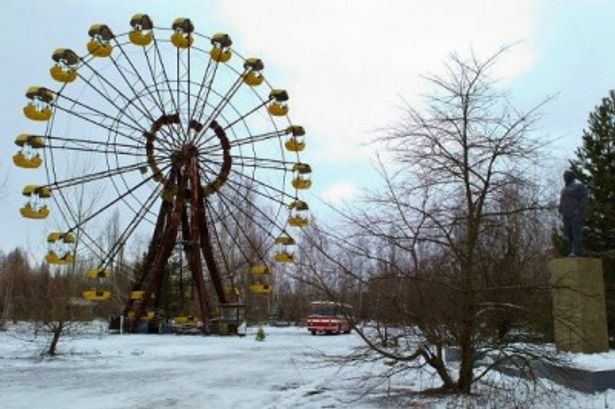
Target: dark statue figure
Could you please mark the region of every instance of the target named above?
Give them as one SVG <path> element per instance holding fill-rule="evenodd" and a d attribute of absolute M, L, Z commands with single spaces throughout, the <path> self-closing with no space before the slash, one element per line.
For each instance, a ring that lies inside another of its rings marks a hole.
<path fill-rule="evenodd" d="M 583 254 L 583 242 L 582 233 L 585 211 L 588 200 L 588 193 L 585 186 L 575 181 L 575 177 L 573 171 L 567 170 L 563 175 L 565 186 L 561 192 L 559 211 L 562 217 L 564 226 L 564 232 L 571 245 L 571 250 L 570 257 L 581 257 Z"/>

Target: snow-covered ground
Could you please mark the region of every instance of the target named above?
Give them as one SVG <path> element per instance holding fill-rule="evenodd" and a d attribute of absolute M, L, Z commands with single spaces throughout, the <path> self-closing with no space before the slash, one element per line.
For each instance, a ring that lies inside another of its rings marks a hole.
<path fill-rule="evenodd" d="M 492 398 L 485 396 L 470 400 L 465 398 L 419 397 L 411 404 L 405 399 L 387 399 L 388 396 L 437 385 L 437 381 L 416 371 L 383 384 L 358 379 L 371 374 L 375 376 L 385 368 L 382 363 L 364 363 L 358 366 L 339 366 L 322 353 L 344 355 L 362 342 L 355 334 L 334 336 L 311 336 L 303 327 L 265 328 L 267 336 L 264 342 L 255 341 L 255 328 L 251 328 L 245 338 L 162 335 L 108 335 L 102 323 L 78 335 L 65 337 L 60 344 L 61 355 L 53 359 L 39 357 L 48 337 L 33 338 L 31 332 L 23 328 L 13 328 L 0 334 L 0 409 L 144 408 L 259 408 L 344 408 L 365 409 L 397 407 L 444 408 L 506 408 L 514 401 L 517 407 L 602 408 L 615 406 L 615 391 L 590 396 L 563 390 L 528 401 L 514 391 L 512 398 Z M 378 384 L 373 390 L 365 388 Z"/>
<path fill-rule="evenodd" d="M 61 355 L 52 359 L 41 359 L 39 355 L 49 337 L 39 337 L 33 342 L 29 333 L 9 331 L 0 334 L 0 408 L 62 408 L 232 408 L 337 408 L 341 407 L 372 408 L 366 401 L 358 405 L 355 401 L 360 392 L 352 388 L 352 382 L 345 382 L 337 368 L 324 360 L 320 351 L 331 353 L 344 353 L 360 342 L 355 335 L 325 336 L 311 336 L 305 329 L 293 327 L 281 328 L 265 328 L 267 336 L 264 342 L 256 342 L 254 334 L 257 329 L 251 328 L 245 338 L 162 335 L 109 335 L 102 330 L 75 337 L 68 336 L 60 344 Z"/>
<path fill-rule="evenodd" d="M 615 370 L 615 351 L 611 350 L 611 351 L 603 353 L 586 354 L 576 353 L 561 353 L 561 358 L 569 362 L 570 366 L 594 371 Z"/>

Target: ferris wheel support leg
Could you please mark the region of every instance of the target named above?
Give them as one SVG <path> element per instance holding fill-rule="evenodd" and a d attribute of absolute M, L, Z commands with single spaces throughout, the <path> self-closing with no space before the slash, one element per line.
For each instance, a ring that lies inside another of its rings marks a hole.
<path fill-rule="evenodd" d="M 203 274 L 202 262 L 197 244 L 199 239 L 198 230 L 194 223 L 190 223 L 186 211 L 182 216 L 182 232 L 184 239 L 184 247 L 192 277 L 196 287 L 203 327 L 203 332 L 208 333 L 208 323 L 211 316 L 211 311 L 207 295 Z M 193 210 L 194 213 L 194 205 Z"/>
<path fill-rule="evenodd" d="M 200 240 L 201 250 L 215 290 L 219 303 L 223 304 L 227 303 L 226 295 L 225 295 L 221 277 L 215 260 L 211 243 L 211 239 L 203 207 L 204 201 L 202 193 L 202 189 L 198 189 L 199 193 L 199 199 L 196 206 L 193 207 L 197 217 L 196 220 L 198 224 L 200 232 Z"/>
<path fill-rule="evenodd" d="M 184 204 L 183 198 L 185 194 L 187 179 L 183 174 L 178 183 L 178 191 L 175 198 L 173 210 L 165 226 L 157 253 L 154 258 L 153 263 L 153 278 L 143 296 L 143 299 L 135 313 L 132 331 L 136 330 L 136 325 L 148 306 L 153 294 L 157 303 L 159 302 L 161 285 L 165 274 L 165 268 L 174 248 L 178 231 L 181 214 Z"/>
<path fill-rule="evenodd" d="M 191 241 L 190 232 L 184 227 L 189 225 L 189 220 L 187 210 L 185 206 L 182 211 L 181 219 L 182 227 L 181 231 L 182 235 L 182 250 L 185 256 L 188 263 L 192 256 L 191 255 L 194 250 L 194 245 Z M 180 277 L 179 286 L 180 310 L 185 312 L 186 297 L 183 279 L 183 262 L 180 258 Z M 190 296 L 193 297 L 194 285 L 194 280 L 191 284 L 191 291 Z M 180 257 L 183 256 L 180 253 Z"/>
<path fill-rule="evenodd" d="M 161 243 L 164 232 L 163 230 L 167 222 L 172 206 L 171 202 L 163 201 L 161 205 L 154 232 L 153 237 L 150 243 L 146 257 L 142 268 L 143 270 L 139 278 L 130 291 L 137 291 L 143 289 L 143 284 L 151 271 L 153 262 L 156 254 L 160 252 L 159 244 Z M 127 316 L 133 306 L 135 301 L 129 297 L 129 298 L 121 315 Z"/>

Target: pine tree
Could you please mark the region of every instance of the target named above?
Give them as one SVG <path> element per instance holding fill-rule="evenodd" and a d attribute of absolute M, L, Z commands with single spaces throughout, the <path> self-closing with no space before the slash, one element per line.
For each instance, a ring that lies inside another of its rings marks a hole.
<path fill-rule="evenodd" d="M 584 235 L 584 246 L 588 255 L 602 258 L 606 291 L 607 314 L 610 339 L 615 339 L 615 91 L 611 90 L 608 97 L 602 99 L 602 101 L 589 116 L 588 129 L 583 131 L 583 144 L 576 152 L 576 158 L 570 161 L 571 168 L 578 180 L 587 186 L 590 199 L 586 213 Z"/>
<path fill-rule="evenodd" d="M 585 220 L 584 241 L 586 250 L 591 254 L 601 255 L 607 252 L 615 251 L 615 91 L 611 90 L 608 97 L 603 99 L 601 103 L 589 116 L 588 129 L 583 131 L 583 144 L 576 152 L 576 158 L 570 161 L 571 167 L 578 180 L 587 186 L 590 198 Z"/>

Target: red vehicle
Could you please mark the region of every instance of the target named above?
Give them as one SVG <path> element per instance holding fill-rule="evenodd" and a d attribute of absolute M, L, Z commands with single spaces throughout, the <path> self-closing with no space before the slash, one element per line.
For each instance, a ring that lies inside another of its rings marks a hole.
<path fill-rule="evenodd" d="M 350 333 L 351 329 L 348 318 L 352 316 L 352 307 L 348 305 L 329 301 L 315 301 L 310 303 L 310 313 L 307 319 L 307 327 L 313 336 L 319 333 L 331 334 Z"/>

